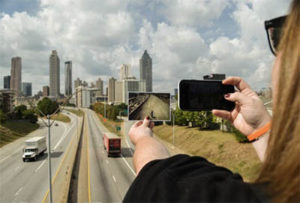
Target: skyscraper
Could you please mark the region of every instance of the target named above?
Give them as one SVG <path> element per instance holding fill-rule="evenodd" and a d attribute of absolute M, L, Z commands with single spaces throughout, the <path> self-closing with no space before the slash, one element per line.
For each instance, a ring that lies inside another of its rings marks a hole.
<path fill-rule="evenodd" d="M 23 82 L 22 85 L 22 92 L 25 97 L 29 97 L 32 96 L 32 83 L 27 82 Z"/>
<path fill-rule="evenodd" d="M 96 80 L 96 88 L 99 89 L 100 95 L 103 95 L 103 80 L 101 78 L 98 78 L 97 82 Z"/>
<path fill-rule="evenodd" d="M 72 61 L 66 61 L 65 64 L 65 95 L 68 96 L 72 95 Z"/>
<path fill-rule="evenodd" d="M 10 89 L 10 83 L 11 77 L 9 74 L 8 76 L 4 76 L 4 87 L 3 85 L 4 89 Z"/>
<path fill-rule="evenodd" d="M 130 65 L 124 64 L 123 63 L 120 69 L 120 80 L 123 80 L 129 77 L 130 75 Z"/>
<path fill-rule="evenodd" d="M 115 85 L 116 79 L 113 77 L 109 79 L 108 86 L 108 102 L 114 102 L 115 100 Z"/>
<path fill-rule="evenodd" d="M 146 92 L 152 92 L 152 60 L 148 53 L 147 54 L 147 50 L 145 50 L 143 55 L 139 62 L 140 64 L 140 79 L 141 81 L 145 81 L 146 85 Z"/>
<path fill-rule="evenodd" d="M 82 85 L 82 81 L 78 78 L 74 81 L 74 87 L 75 89 L 80 86 Z"/>
<path fill-rule="evenodd" d="M 45 97 L 49 96 L 49 86 L 43 86 L 43 96 Z"/>
<path fill-rule="evenodd" d="M 52 52 L 49 58 L 49 65 L 50 71 L 49 69 L 50 77 L 50 96 L 57 98 L 59 97 L 60 93 L 60 60 L 57 54 L 57 52 L 56 50 L 52 50 Z"/>
<path fill-rule="evenodd" d="M 13 57 L 11 61 L 11 76 L 10 85 L 10 89 L 15 91 L 16 95 L 16 96 L 20 96 L 21 92 L 22 78 L 22 61 L 21 57 Z"/>

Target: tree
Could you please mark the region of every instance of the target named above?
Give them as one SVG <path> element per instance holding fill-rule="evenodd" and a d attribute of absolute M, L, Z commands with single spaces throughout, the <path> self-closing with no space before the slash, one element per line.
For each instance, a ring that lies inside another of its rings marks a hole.
<path fill-rule="evenodd" d="M 7 117 L 5 113 L 0 109 L 0 123 L 4 123 L 7 119 Z"/>
<path fill-rule="evenodd" d="M 32 110 L 25 110 L 23 113 L 24 119 L 30 121 L 32 123 L 36 123 L 38 119 L 37 120 L 37 116 L 36 116 L 34 111 Z"/>
<path fill-rule="evenodd" d="M 43 114 L 42 114 L 39 112 L 38 112 L 41 116 L 45 115 L 49 115 L 54 113 L 59 107 L 58 103 L 55 101 L 50 100 L 50 99 L 46 97 L 44 98 L 40 101 L 38 102 L 37 107 Z"/>
<path fill-rule="evenodd" d="M 27 108 L 25 105 L 18 105 L 20 106 L 16 106 L 14 110 L 16 118 L 17 119 L 22 119 L 23 118 L 23 114 L 25 110 L 26 112 Z"/>

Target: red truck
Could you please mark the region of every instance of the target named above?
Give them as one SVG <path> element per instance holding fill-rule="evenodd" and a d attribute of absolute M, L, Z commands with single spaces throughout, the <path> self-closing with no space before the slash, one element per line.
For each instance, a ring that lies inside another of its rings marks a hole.
<path fill-rule="evenodd" d="M 121 150 L 121 141 L 120 137 L 113 133 L 104 133 L 103 138 L 104 148 L 107 152 L 108 157 L 111 156 L 120 156 Z"/>

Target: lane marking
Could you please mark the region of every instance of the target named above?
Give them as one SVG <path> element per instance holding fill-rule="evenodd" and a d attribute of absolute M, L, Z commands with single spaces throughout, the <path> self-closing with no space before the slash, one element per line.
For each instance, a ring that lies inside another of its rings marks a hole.
<path fill-rule="evenodd" d="M 36 170 L 35 168 L 35 172 L 37 172 L 46 162 L 46 160 L 44 160 Z"/>
<path fill-rule="evenodd" d="M 73 124 L 67 131 L 65 130 L 63 138 L 62 136 L 61 138 L 57 143 L 53 149 L 54 150 L 58 147 L 63 140 L 69 133 L 71 130 L 71 128 L 72 130 L 75 124 L 74 122 Z M 66 128 L 64 125 L 65 129 L 66 129 Z"/>
<path fill-rule="evenodd" d="M 15 193 L 15 197 L 16 196 L 22 191 L 23 187 L 22 187 Z"/>
<path fill-rule="evenodd" d="M 137 176 L 135 172 L 131 167 L 122 154 L 121 153 L 121 157 L 122 159 L 128 167 L 135 177 L 136 176 Z"/>
<path fill-rule="evenodd" d="M 113 175 L 112 177 L 114 182 L 116 183 L 117 182 L 115 177 Z"/>

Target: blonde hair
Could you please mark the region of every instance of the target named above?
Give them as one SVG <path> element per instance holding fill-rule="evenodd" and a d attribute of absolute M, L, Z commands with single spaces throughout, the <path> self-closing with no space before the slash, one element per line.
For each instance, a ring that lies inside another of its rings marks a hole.
<path fill-rule="evenodd" d="M 267 183 L 270 194 L 274 202 L 300 202 L 300 0 L 294 0 L 291 5 L 291 12 L 287 18 L 281 40 L 280 39 L 279 49 L 281 60 L 279 66 L 279 76 L 277 86 L 278 91 L 274 100 L 273 109 L 273 115 L 271 131 L 266 155 L 266 159 L 264 163 L 260 174 L 257 181 L 261 183 Z"/>

